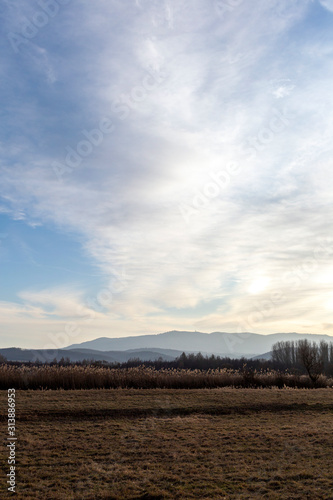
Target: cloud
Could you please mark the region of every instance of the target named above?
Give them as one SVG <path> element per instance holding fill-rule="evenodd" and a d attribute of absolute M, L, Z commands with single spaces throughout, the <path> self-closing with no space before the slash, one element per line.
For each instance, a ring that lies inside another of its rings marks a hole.
<path fill-rule="evenodd" d="M 332 0 L 319 0 L 319 3 L 326 9 L 331 12 L 333 12 L 333 4 Z"/>
<path fill-rule="evenodd" d="M 3 209 L 28 223 L 55 226 L 75 237 L 104 275 L 106 289 L 112 289 L 112 301 L 100 314 L 93 331 L 134 334 L 195 325 L 191 315 L 213 301 L 221 301 L 214 313 L 204 314 L 195 324 L 209 329 L 238 328 L 239 321 L 254 312 L 252 286 L 267 300 L 275 289 L 287 294 L 289 302 L 277 304 L 271 316 L 263 318 L 256 328 L 271 332 L 296 322 L 293 307 L 297 304 L 298 317 L 319 329 L 330 320 L 325 312 L 321 320 L 315 311 L 321 301 L 308 297 L 317 273 L 325 273 L 329 255 L 322 257 L 314 274 L 304 272 L 300 286 L 292 297 L 280 278 L 313 256 L 313 251 L 331 232 L 328 222 L 332 211 L 330 202 L 332 177 L 330 165 L 333 109 L 326 97 L 332 81 L 331 46 L 328 38 L 308 34 L 306 29 L 312 1 L 252 2 L 241 2 L 219 18 L 212 2 L 148 2 L 141 0 L 129 7 L 117 1 L 68 6 L 35 37 L 23 60 L 29 71 L 24 75 L 9 48 L 4 63 L 12 74 L 22 78 L 14 83 L 18 104 L 7 88 L 11 104 L 8 109 L 9 137 L 1 166 Z M 18 291 L 20 300 L 44 314 L 68 320 L 90 292 L 64 291 Z M 212 175 L 223 179 L 231 163 L 239 165 L 237 176 L 232 174 L 225 186 L 212 184 Z M 102 120 L 106 118 L 113 124 L 113 132 L 97 135 Z M 193 211 L 187 224 L 180 211 L 181 204 Z M 53 167 L 55 161 L 68 169 L 58 178 Z M 326 296 L 326 285 L 316 285 L 317 297 Z M 254 286 L 264 275 L 268 289 Z M 8 21 L 8 29 L 13 29 L 13 16 Z M 175 311 L 188 314 L 180 320 Z M 308 307 L 303 316 L 301 303 Z M 218 195 L 210 196 L 213 188 Z"/>

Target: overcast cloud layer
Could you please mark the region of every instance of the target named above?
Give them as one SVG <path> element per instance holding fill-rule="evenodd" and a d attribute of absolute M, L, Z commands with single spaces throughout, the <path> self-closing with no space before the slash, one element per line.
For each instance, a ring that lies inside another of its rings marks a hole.
<path fill-rule="evenodd" d="M 113 337 L 166 331 L 171 329 L 268 333 L 290 331 L 332 334 L 333 328 L 332 140 L 333 134 L 332 82 L 333 78 L 333 2 L 328 0 L 172 0 L 28 2 L 17 0 L 2 2 L 1 87 L 3 114 L 1 122 L 1 184 L 0 215 L 6 223 L 0 242 L 0 261 L 3 272 L 0 308 L 2 346 L 42 347 L 67 345 L 101 336 Z M 29 279 L 20 272 L 10 249 L 12 231 L 17 237 L 33 270 Z M 68 271 L 60 276 L 40 264 L 42 253 L 49 256 L 54 248 Z M 86 274 L 74 275 L 72 260 L 91 266 Z M 52 234 L 51 248 L 42 250 L 36 235 L 49 242 Z M 35 236 L 27 242 L 25 228 Z"/>

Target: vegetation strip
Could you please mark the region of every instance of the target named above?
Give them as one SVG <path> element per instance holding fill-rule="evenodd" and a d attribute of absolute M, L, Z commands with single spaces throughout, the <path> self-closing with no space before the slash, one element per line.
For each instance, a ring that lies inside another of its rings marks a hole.
<path fill-rule="evenodd" d="M 108 409 L 96 409 L 68 410 L 60 411 L 56 410 L 36 411 L 27 413 L 23 412 L 17 417 L 17 421 L 48 420 L 80 420 L 130 418 L 155 417 L 166 417 L 196 415 L 200 414 L 205 415 L 222 415 L 239 414 L 243 415 L 255 413 L 270 412 L 268 413 L 297 412 L 305 412 L 318 413 L 333 412 L 333 405 L 297 403 L 293 404 L 273 404 L 260 404 L 231 406 L 211 407 L 199 407 L 187 408 L 181 407 L 167 408 L 148 408 L 128 409 L 124 408 Z M 2 415 L 0 419 L 5 419 Z"/>

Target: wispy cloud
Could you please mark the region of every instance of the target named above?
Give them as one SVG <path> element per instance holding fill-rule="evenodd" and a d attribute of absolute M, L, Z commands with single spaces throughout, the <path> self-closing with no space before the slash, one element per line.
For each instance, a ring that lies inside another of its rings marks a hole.
<path fill-rule="evenodd" d="M 140 0 L 130 3 L 116 1 L 78 4 L 70 3 L 16 55 L 8 42 L 3 51 L 3 63 L 14 83 L 5 87 L 8 130 L 1 129 L 7 147 L 1 151 L 2 206 L 13 218 L 59 228 L 79 239 L 86 253 L 104 274 L 107 287 L 123 272 L 127 275 L 126 286 L 113 296 L 112 305 L 104 311 L 89 334 L 94 337 L 97 330 L 112 335 L 162 331 L 170 327 L 237 330 L 240 322 L 258 310 L 253 293 L 262 278 L 267 284 L 258 295 L 259 302 L 269 300 L 275 289 L 286 297 L 253 326 L 264 333 L 285 329 L 322 331 L 330 321 L 331 310 L 320 303 L 328 304 L 329 285 L 318 280 L 329 264 L 330 254 L 322 256 L 314 273 L 303 273 L 301 284 L 290 293 L 290 284 L 281 278 L 311 257 L 314 251 L 331 232 L 329 223 L 332 213 L 331 141 L 333 125 L 332 104 L 329 99 L 333 68 L 330 32 L 333 21 L 326 9 L 332 10 L 328 1 L 243 1 L 218 16 L 217 2 L 189 1 L 148 2 Z M 21 303 L 36 307 L 36 325 L 42 312 L 53 310 L 58 322 L 89 295 L 89 285 L 82 296 L 17 290 Z M 224 172 L 230 164 L 238 164 L 238 173 L 212 197 L 212 173 Z M 64 165 L 69 151 L 81 155 L 78 163 L 58 179 L 53 167 L 55 161 Z M 114 126 L 96 146 L 89 133 L 107 119 Z M 16 18 L 10 5 L 4 18 L 9 32 L 20 31 L 22 17 Z M 196 208 L 186 222 L 179 206 Z M 22 16 L 32 20 L 33 13 L 22 9 Z M 23 7 L 24 2 L 15 2 L 16 14 Z M 42 320 L 38 329 L 40 339 L 45 325 Z M 212 302 L 216 305 L 213 314 L 207 305 Z"/>

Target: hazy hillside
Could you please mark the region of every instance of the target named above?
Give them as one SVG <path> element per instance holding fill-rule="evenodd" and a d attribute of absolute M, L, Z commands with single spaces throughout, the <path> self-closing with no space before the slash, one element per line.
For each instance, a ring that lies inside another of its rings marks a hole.
<path fill-rule="evenodd" d="M 279 341 L 307 339 L 310 341 L 317 341 L 324 340 L 328 342 L 332 341 L 333 337 L 328 335 L 303 334 L 291 333 L 279 333 L 268 335 L 264 335 L 253 333 L 245 333 L 239 334 L 235 333 L 215 332 L 209 334 L 200 332 L 173 331 L 160 334 L 127 337 L 121 338 L 108 338 L 104 337 L 78 344 L 74 344 L 64 349 L 70 350 L 80 348 L 85 348 L 103 351 L 137 349 L 150 349 L 154 348 L 163 349 L 174 349 L 178 351 L 193 352 L 199 352 L 234 357 L 239 357 L 244 356 L 249 357 L 261 355 L 270 351 L 273 344 Z"/>
<path fill-rule="evenodd" d="M 35 350 L 15 348 L 5 348 L 0 350 L 0 354 L 4 356 L 9 361 L 21 361 L 26 362 L 40 360 L 50 362 L 54 360 L 55 357 L 58 362 L 62 358 L 69 358 L 71 362 L 81 361 L 85 359 L 94 361 L 123 362 L 130 360 L 128 359 L 138 358 L 143 361 L 154 361 L 161 357 L 164 361 L 172 361 L 181 354 L 181 351 L 176 351 L 172 350 L 172 354 L 170 354 L 170 350 L 162 350 L 155 349 L 147 350 L 137 349 L 139 350 L 116 351 L 101 351 L 90 349 L 75 349 L 67 350 L 61 349 L 53 351 L 47 350 Z"/>
<path fill-rule="evenodd" d="M 329 342 L 333 341 L 333 337 L 326 335 L 287 333 L 279 333 L 268 335 L 262 335 L 253 333 L 233 334 L 222 332 L 214 332 L 210 334 L 199 332 L 172 331 L 161 334 L 119 338 L 99 338 L 94 340 L 72 345 L 61 349 L 55 350 L 8 348 L 0 349 L 0 353 L 10 361 L 34 361 L 38 360 L 51 362 L 54 358 L 59 359 L 68 357 L 72 361 L 81 361 L 87 359 L 96 361 L 125 362 L 136 357 L 143 361 L 156 360 L 161 357 L 164 361 L 170 361 L 180 356 L 181 352 L 192 353 L 200 352 L 204 355 L 214 354 L 223 357 L 239 358 L 243 356 L 249 358 L 260 358 L 269 359 L 272 345 L 279 341 L 307 339 L 318 342 L 322 340 Z"/>

